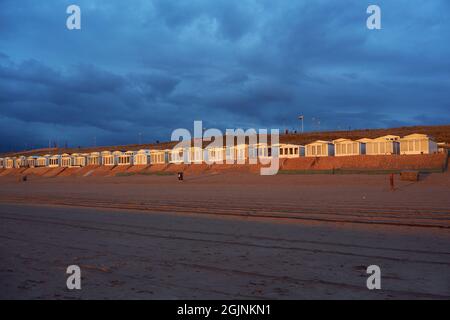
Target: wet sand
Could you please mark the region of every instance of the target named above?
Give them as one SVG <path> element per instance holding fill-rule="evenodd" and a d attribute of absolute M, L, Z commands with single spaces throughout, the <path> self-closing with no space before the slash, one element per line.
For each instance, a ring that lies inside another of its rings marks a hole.
<path fill-rule="evenodd" d="M 27 299 L 312 299 L 450 299 L 450 177 L 449 173 L 427 175 L 418 183 L 397 181 L 397 191 L 390 191 L 388 177 L 379 175 L 280 175 L 272 177 L 228 173 L 187 176 L 185 181 L 179 183 L 174 176 L 82 177 L 33 178 L 23 184 L 12 177 L 0 177 L 0 298 Z M 82 291 L 69 291 L 66 287 L 66 267 L 73 264 L 80 265 L 82 272 Z M 366 288 L 366 266 L 380 265 L 382 276 L 382 290 L 370 291 Z"/>

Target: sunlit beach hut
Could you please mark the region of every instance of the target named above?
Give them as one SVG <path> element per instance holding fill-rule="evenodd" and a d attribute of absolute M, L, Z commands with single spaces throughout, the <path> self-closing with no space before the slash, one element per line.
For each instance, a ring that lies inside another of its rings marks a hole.
<path fill-rule="evenodd" d="M 120 155 L 117 151 L 113 153 L 117 156 L 117 164 L 121 166 L 126 165 L 131 166 L 129 165 L 133 165 L 133 163 L 134 157 L 136 153 L 137 152 L 133 151 L 120 152 Z"/>
<path fill-rule="evenodd" d="M 399 136 L 391 135 L 387 135 L 373 139 L 366 139 L 366 155 L 392 155 L 399 154 L 400 146 L 399 142 L 400 138 Z"/>
<path fill-rule="evenodd" d="M 266 143 L 259 143 L 254 146 L 256 149 L 258 157 L 263 158 L 268 158 L 272 156 L 272 147 Z"/>
<path fill-rule="evenodd" d="M 258 155 L 258 145 L 256 144 L 249 144 L 248 147 L 248 159 L 257 159 Z"/>
<path fill-rule="evenodd" d="M 92 165 L 94 166 L 101 165 L 102 163 L 102 154 L 101 156 L 100 152 L 91 152 L 88 157 L 88 165 Z"/>
<path fill-rule="evenodd" d="M 306 145 L 306 149 L 305 156 L 308 157 L 321 157 L 334 156 L 334 144 L 330 141 L 317 140 L 317 141 L 311 143 Z"/>
<path fill-rule="evenodd" d="M 361 155 L 365 154 L 365 152 L 366 144 L 362 141 L 364 140 L 359 140 L 355 141 L 350 139 L 341 138 L 333 141 L 335 152 L 335 156 L 339 157 L 342 156 L 350 156 Z"/>
<path fill-rule="evenodd" d="M 150 163 L 150 150 L 146 149 L 141 149 L 134 155 L 134 159 L 133 161 L 134 165 L 149 165 Z"/>
<path fill-rule="evenodd" d="M 83 154 L 75 153 L 71 155 L 72 161 L 72 166 L 75 167 L 83 167 L 87 165 L 88 154 Z"/>
<path fill-rule="evenodd" d="M 61 165 L 61 156 L 59 155 L 53 155 L 49 157 L 48 162 L 48 167 L 54 168 L 52 167 L 60 167 Z"/>
<path fill-rule="evenodd" d="M 438 147 L 437 143 L 433 139 L 433 138 L 425 134 L 420 134 L 414 133 L 416 134 L 411 134 L 404 137 L 400 139 L 400 151 L 402 155 L 425 154 L 432 154 L 438 152 Z"/>
<path fill-rule="evenodd" d="M 189 149 L 188 148 L 178 147 L 172 149 L 169 154 L 169 162 L 173 164 L 177 164 L 186 163 L 187 157 L 186 153 L 189 151 Z M 187 148 L 187 152 L 186 151 Z"/>
<path fill-rule="evenodd" d="M 278 149 L 278 154 L 279 158 L 296 158 L 305 156 L 305 147 L 301 145 L 291 144 L 279 144 L 274 146 Z"/>
<path fill-rule="evenodd" d="M 225 148 L 221 146 L 207 146 L 205 149 L 205 160 L 206 160 L 210 163 L 223 163 L 226 159 L 226 148 Z"/>
<path fill-rule="evenodd" d="M 187 158 L 189 163 L 194 163 L 199 164 L 203 162 L 203 149 L 200 147 L 195 146 L 191 146 L 190 148 L 189 146 L 188 158 Z"/>
<path fill-rule="evenodd" d="M 38 156 L 36 160 L 36 167 L 47 167 L 49 165 L 48 160 L 50 156 L 49 155 L 45 155 L 43 156 Z"/>
<path fill-rule="evenodd" d="M 6 157 L 4 160 L 4 167 L 7 169 L 11 169 L 15 167 L 15 158 L 11 157 Z"/>
<path fill-rule="evenodd" d="M 39 157 L 34 156 L 31 156 L 27 157 L 27 163 L 28 167 L 33 168 L 35 168 L 37 165 L 37 158 Z"/>
<path fill-rule="evenodd" d="M 20 156 L 16 158 L 15 167 L 18 168 L 22 168 L 27 167 L 27 157 L 24 156 Z"/>
<path fill-rule="evenodd" d="M 444 153 L 446 148 L 446 145 L 448 145 L 444 142 L 439 142 L 438 144 L 437 142 L 438 152 L 439 153 Z"/>
<path fill-rule="evenodd" d="M 235 163 L 244 164 L 248 160 L 249 150 L 248 144 L 238 144 L 234 145 L 228 146 L 223 147 L 222 153 L 223 152 L 224 162 L 224 164 L 226 160 L 228 163 L 232 161 Z M 209 156 L 207 151 L 205 148 L 205 157 Z M 215 152 L 212 156 L 217 158 L 217 154 Z"/>
<path fill-rule="evenodd" d="M 110 151 L 102 151 L 101 154 L 102 164 L 105 166 L 112 166 L 116 165 L 116 154 L 114 154 Z M 121 152 L 120 153 L 121 155 Z"/>
<path fill-rule="evenodd" d="M 245 163 L 248 159 L 249 156 L 248 151 L 249 151 L 248 144 L 238 144 L 233 147 L 235 154 L 235 158 L 237 163 Z"/>
<path fill-rule="evenodd" d="M 113 158 L 113 162 L 114 160 L 115 165 L 118 165 L 119 159 L 120 156 L 124 155 L 125 152 L 123 151 L 115 150 L 117 151 L 112 152 Z"/>
<path fill-rule="evenodd" d="M 71 167 L 72 165 L 72 158 L 69 154 L 65 153 L 61 155 L 61 167 Z"/>
<path fill-rule="evenodd" d="M 164 164 L 169 162 L 169 152 L 170 154 L 171 150 L 150 150 L 150 163 L 153 164 Z"/>

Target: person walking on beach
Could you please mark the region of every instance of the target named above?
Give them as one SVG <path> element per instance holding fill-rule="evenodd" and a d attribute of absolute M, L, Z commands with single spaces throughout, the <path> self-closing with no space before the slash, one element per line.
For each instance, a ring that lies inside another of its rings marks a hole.
<path fill-rule="evenodd" d="M 390 176 L 390 185 L 391 191 L 395 191 L 394 178 L 394 173 L 391 173 Z"/>

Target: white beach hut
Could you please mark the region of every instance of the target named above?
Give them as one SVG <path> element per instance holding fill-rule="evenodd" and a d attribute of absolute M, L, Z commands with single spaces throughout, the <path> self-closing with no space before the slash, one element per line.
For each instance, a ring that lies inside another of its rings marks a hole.
<path fill-rule="evenodd" d="M 238 144 L 233 147 L 235 154 L 235 158 L 237 163 L 244 163 L 248 160 L 249 154 L 249 148 L 248 144 L 244 144 Z"/>
<path fill-rule="evenodd" d="M 205 149 L 204 155 L 205 161 L 206 161 L 210 164 L 215 163 L 224 163 L 226 159 L 226 148 L 225 148 L 221 146 L 207 146 Z"/>
<path fill-rule="evenodd" d="M 438 152 L 438 147 L 437 143 L 433 139 L 433 138 L 425 134 L 419 134 L 411 134 L 404 137 L 400 139 L 400 152 L 402 155 L 425 154 L 432 154 Z"/>
<path fill-rule="evenodd" d="M 126 152 L 117 150 L 113 152 L 112 151 L 113 158 L 113 162 L 114 160 L 115 165 L 118 165 L 119 157 L 121 157 Z"/>
<path fill-rule="evenodd" d="M 0 158 L 0 169 L 3 169 L 4 167 L 4 158 Z"/>
<path fill-rule="evenodd" d="M 4 158 L 4 167 L 7 169 L 11 169 L 15 167 L 15 158 L 13 157 L 8 157 Z"/>
<path fill-rule="evenodd" d="M 189 146 L 188 158 L 187 156 L 188 163 L 201 164 L 203 161 L 203 149 L 200 147 L 195 146 L 191 146 L 190 148 Z"/>
<path fill-rule="evenodd" d="M 36 160 L 36 167 L 47 167 L 49 164 L 48 160 L 50 156 L 49 155 L 45 155 L 43 156 L 38 156 Z"/>
<path fill-rule="evenodd" d="M 48 167 L 52 168 L 56 167 L 60 167 L 61 165 L 61 156 L 59 155 L 53 155 L 49 157 L 48 162 Z"/>
<path fill-rule="evenodd" d="M 34 156 L 31 156 L 27 157 L 27 163 L 28 167 L 33 168 L 35 168 L 37 165 L 37 161 L 38 157 Z"/>
<path fill-rule="evenodd" d="M 83 167 L 87 165 L 88 156 L 90 155 L 86 154 L 83 154 L 75 153 L 71 155 L 72 160 L 72 164 L 70 164 L 74 167 Z"/>
<path fill-rule="evenodd" d="M 153 164 L 164 164 L 169 162 L 169 155 L 171 151 L 172 150 L 151 150 L 150 153 L 150 163 Z"/>
<path fill-rule="evenodd" d="M 100 152 L 91 152 L 88 156 L 88 165 L 95 166 L 101 165 L 103 163 L 102 160 L 102 156 Z"/>
<path fill-rule="evenodd" d="M 121 152 L 120 153 L 116 151 L 116 152 L 112 153 L 117 157 L 117 164 L 120 166 L 125 166 L 125 165 L 129 166 L 133 165 L 134 158 L 136 154 L 136 152 L 135 151 L 131 151 Z"/>
<path fill-rule="evenodd" d="M 311 143 L 306 145 L 306 149 L 305 156 L 308 157 L 321 157 L 334 156 L 334 144 L 330 141 L 317 140 L 317 141 Z"/>
<path fill-rule="evenodd" d="M 257 143 L 254 147 L 256 150 L 258 157 L 263 158 L 268 158 L 272 156 L 272 147 L 266 143 Z"/>
<path fill-rule="evenodd" d="M 365 154 L 365 150 L 366 146 L 362 139 L 360 140 L 355 141 L 350 139 L 340 138 L 342 139 L 337 139 L 333 141 L 335 152 L 335 156 L 339 157 L 342 156 L 350 156 L 361 155 Z"/>
<path fill-rule="evenodd" d="M 17 157 L 16 158 L 15 163 L 15 167 L 18 168 L 22 168 L 27 167 L 27 157 L 23 156 L 19 156 Z"/>
<path fill-rule="evenodd" d="M 439 142 L 438 144 L 437 142 L 438 153 L 444 153 L 446 149 L 447 144 L 444 142 Z"/>
<path fill-rule="evenodd" d="M 400 149 L 400 145 L 399 143 L 400 137 L 395 135 L 388 135 L 380 137 L 373 139 L 366 139 L 366 155 L 392 155 L 399 154 Z"/>
<path fill-rule="evenodd" d="M 141 149 L 134 155 L 134 159 L 133 161 L 134 165 L 149 165 L 150 163 L 150 150 L 146 149 Z"/>
<path fill-rule="evenodd" d="M 61 155 L 60 166 L 63 167 L 67 168 L 72 166 L 72 158 L 69 154 L 65 153 Z"/>
<path fill-rule="evenodd" d="M 278 154 L 279 158 L 293 158 L 304 157 L 305 155 L 305 147 L 301 145 L 293 144 L 279 144 L 274 146 L 274 147 L 278 148 Z"/>
<path fill-rule="evenodd" d="M 114 155 L 111 151 L 105 151 L 101 152 L 102 165 L 107 166 L 114 166 L 117 164 L 116 157 L 117 153 L 116 151 Z M 119 152 L 119 156 L 121 153 L 122 152 Z"/>
<path fill-rule="evenodd" d="M 187 153 L 189 152 L 189 148 L 177 147 L 170 150 L 169 157 L 169 162 L 173 164 L 177 164 L 186 163 L 187 157 Z"/>

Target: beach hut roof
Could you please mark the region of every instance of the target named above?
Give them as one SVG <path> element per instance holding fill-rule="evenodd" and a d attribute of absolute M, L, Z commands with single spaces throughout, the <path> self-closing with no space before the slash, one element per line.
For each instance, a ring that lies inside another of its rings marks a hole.
<path fill-rule="evenodd" d="M 417 133 L 412 133 L 414 134 L 410 134 L 403 137 L 402 139 L 429 139 L 433 140 L 433 138 L 425 134 Z"/>
<path fill-rule="evenodd" d="M 340 139 L 336 139 L 331 142 L 336 143 L 337 143 L 349 141 L 353 141 L 353 140 L 346 138 L 338 138 Z"/>
<path fill-rule="evenodd" d="M 332 142 L 330 141 L 321 140 L 317 140 L 311 143 L 309 144 L 332 144 Z"/>
<path fill-rule="evenodd" d="M 386 136 L 382 136 L 375 139 L 373 140 L 389 140 L 393 141 L 401 139 L 400 138 L 400 136 L 394 135 L 384 135 Z"/>

